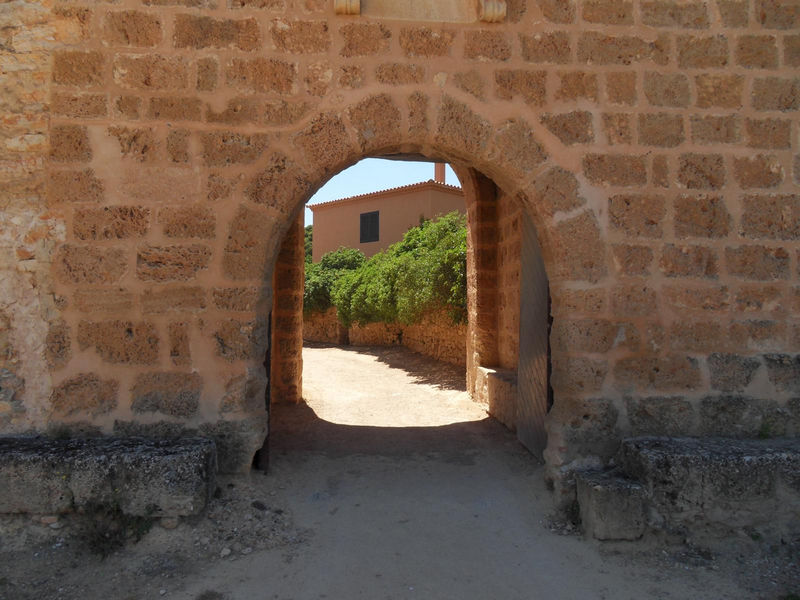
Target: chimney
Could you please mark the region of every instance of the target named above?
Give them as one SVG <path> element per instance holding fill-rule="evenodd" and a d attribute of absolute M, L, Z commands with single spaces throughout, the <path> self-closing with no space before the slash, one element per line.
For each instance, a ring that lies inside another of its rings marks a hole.
<path fill-rule="evenodd" d="M 435 163 L 435 181 L 442 184 L 446 183 L 446 165 L 443 163 Z"/>

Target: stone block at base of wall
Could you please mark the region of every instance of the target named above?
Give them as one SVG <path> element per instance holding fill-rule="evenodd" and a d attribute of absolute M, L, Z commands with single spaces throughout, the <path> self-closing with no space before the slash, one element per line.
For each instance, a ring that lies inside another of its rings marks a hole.
<path fill-rule="evenodd" d="M 39 437 L 8 437 L 0 440 L 0 513 L 53 515 L 66 513 L 93 506 L 106 506 L 119 509 L 122 513 L 133 516 L 160 517 L 182 517 L 199 514 L 204 510 L 215 488 L 216 464 L 216 447 L 214 441 L 206 438 L 186 438 L 171 440 L 150 440 L 139 438 L 123 438 L 55 439 Z"/>
<path fill-rule="evenodd" d="M 517 413 L 517 376 L 515 370 L 495 369 L 479 366 L 476 370 L 476 382 L 473 400 L 487 405 L 489 414 L 512 431 L 516 431 Z"/>

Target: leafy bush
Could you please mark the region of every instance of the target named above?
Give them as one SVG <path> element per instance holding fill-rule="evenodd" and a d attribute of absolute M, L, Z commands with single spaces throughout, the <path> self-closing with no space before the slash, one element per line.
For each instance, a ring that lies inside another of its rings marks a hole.
<path fill-rule="evenodd" d="M 337 270 L 333 282 L 329 282 L 329 299 L 336 307 L 339 318 L 343 325 L 398 321 L 408 324 L 416 322 L 426 313 L 443 308 L 447 310 L 455 323 L 466 320 L 466 224 L 464 215 L 454 212 L 433 221 L 425 221 L 407 232 L 402 240 L 350 271 Z M 314 279 L 321 276 L 311 269 L 311 277 L 307 276 L 307 295 L 309 282 L 315 286 Z"/>
<path fill-rule="evenodd" d="M 309 265 L 312 261 L 313 239 L 313 225 L 307 225 L 304 229 L 304 262 Z"/>
<path fill-rule="evenodd" d="M 327 253 L 322 257 L 319 263 L 305 263 L 305 283 L 303 309 L 306 314 L 313 312 L 323 312 L 332 306 L 331 301 L 331 291 L 335 282 L 340 278 L 342 274 L 360 267 L 366 260 L 364 254 L 356 249 L 342 247 L 337 250 Z"/>

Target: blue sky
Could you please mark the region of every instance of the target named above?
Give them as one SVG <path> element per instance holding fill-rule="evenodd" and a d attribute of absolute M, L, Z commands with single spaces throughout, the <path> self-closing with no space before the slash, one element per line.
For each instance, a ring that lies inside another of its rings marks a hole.
<path fill-rule="evenodd" d="M 365 159 L 330 179 L 308 202 L 305 209 L 305 225 L 312 224 L 312 214 L 307 205 L 378 191 L 385 189 L 426 181 L 434 178 L 434 163 L 398 161 L 379 159 Z M 451 185 L 461 186 L 454 171 L 447 165 L 446 182 Z"/>

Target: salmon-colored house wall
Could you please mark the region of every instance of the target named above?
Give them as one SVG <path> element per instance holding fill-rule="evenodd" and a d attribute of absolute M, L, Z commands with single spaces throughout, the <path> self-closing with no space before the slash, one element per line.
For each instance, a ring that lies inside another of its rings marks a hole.
<path fill-rule="evenodd" d="M 343 246 L 360 249 L 368 258 L 400 240 L 407 230 L 420 224 L 420 217 L 431 218 L 454 211 L 465 213 L 465 201 L 461 188 L 431 180 L 424 182 L 309 206 L 313 213 L 313 247 L 312 260 L 317 263 L 324 254 Z M 379 241 L 360 243 L 360 214 L 379 211 Z"/>

